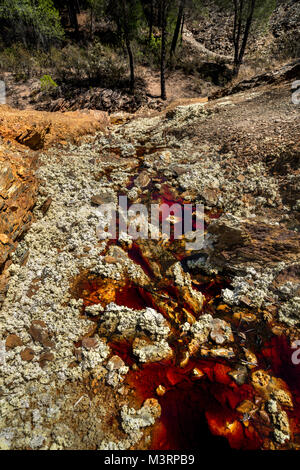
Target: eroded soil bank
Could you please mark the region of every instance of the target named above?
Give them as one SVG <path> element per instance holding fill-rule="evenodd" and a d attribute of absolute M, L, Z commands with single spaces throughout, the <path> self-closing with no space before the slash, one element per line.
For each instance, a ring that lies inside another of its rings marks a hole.
<path fill-rule="evenodd" d="M 24 195 L 21 213 L 1 228 L 1 243 L 3 256 L 0 359 L 1 447 L 16 449 L 190 449 L 214 444 L 216 448 L 269 449 L 299 448 L 300 402 L 299 366 L 292 362 L 292 342 L 299 338 L 300 311 L 299 306 L 299 109 L 290 100 L 290 83 L 285 82 L 205 103 L 183 104 L 151 117 L 111 116 L 111 124 L 105 127 L 107 117 L 97 118 L 100 132 L 69 143 L 53 137 L 47 149 L 24 150 L 26 137 L 13 134 L 10 138 L 18 141 L 19 148 L 7 143 L 8 133 L 2 141 L 3 162 L 9 153 L 29 172 L 32 183 L 12 163 L 11 178 L 3 177 L 1 199 L 7 215 L 15 212 L 6 202 L 11 200 L 10 180 L 20 181 L 19 192 Z M 133 241 L 123 234 L 118 240 L 98 240 L 99 204 L 118 201 L 118 195 L 126 195 L 131 203 L 172 202 L 205 204 L 205 243 L 201 250 L 189 253 L 184 249 L 184 241 L 144 240 Z M 20 227 L 25 216 L 25 226 L 10 237 L 8 226 Z M 29 229 L 28 213 L 33 221 Z"/>

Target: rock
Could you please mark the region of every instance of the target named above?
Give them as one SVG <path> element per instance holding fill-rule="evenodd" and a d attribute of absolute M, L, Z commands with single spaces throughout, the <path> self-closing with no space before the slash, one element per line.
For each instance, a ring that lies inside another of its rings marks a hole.
<path fill-rule="evenodd" d="M 8 236 L 6 234 L 2 233 L 2 235 L 0 232 L 0 242 L 4 245 L 8 244 L 10 240 Z"/>
<path fill-rule="evenodd" d="M 113 303 L 110 303 L 102 314 L 99 320 L 100 324 L 99 332 L 106 336 L 109 334 L 121 335 L 123 339 L 132 339 L 142 334 L 142 336 L 147 336 L 153 341 L 160 341 L 166 338 L 169 334 L 170 330 L 167 322 L 162 315 L 152 308 L 147 308 L 143 310 L 134 310 L 123 306 L 119 306 Z"/>
<path fill-rule="evenodd" d="M 0 154 L 0 209 L 1 213 L 0 224 L 0 268 L 3 268 L 5 263 L 16 247 L 16 240 L 20 238 L 26 231 L 29 227 L 33 219 L 31 211 L 34 205 L 37 194 L 37 181 L 33 174 L 34 159 L 29 156 L 25 157 L 17 152 L 8 151 L 4 157 Z M 4 272 L 1 276 L 2 280 L 8 280 Z"/>
<path fill-rule="evenodd" d="M 48 352 L 42 353 L 39 359 L 39 363 L 42 368 L 46 366 L 47 362 L 53 361 L 55 356 L 53 355 L 55 354 Z"/>
<path fill-rule="evenodd" d="M 237 384 L 238 385 L 242 385 L 245 383 L 246 383 L 248 376 L 248 372 L 246 367 L 244 366 L 240 366 L 240 367 L 236 369 L 229 372 L 228 371 L 228 375 L 232 377 L 233 379 Z"/>
<path fill-rule="evenodd" d="M 22 350 L 20 354 L 23 361 L 31 362 L 34 357 L 34 352 L 30 347 L 29 349 L 28 347 L 23 350 Z"/>
<path fill-rule="evenodd" d="M 119 356 L 115 355 L 110 358 L 105 368 L 109 371 L 108 372 L 106 376 L 106 382 L 114 388 L 124 381 L 125 376 L 127 373 L 129 369 L 130 368 L 126 366 L 124 362 Z"/>
<path fill-rule="evenodd" d="M 82 367 L 87 370 L 92 369 L 92 370 L 103 363 L 103 362 L 108 356 L 110 352 L 109 348 L 105 342 L 99 340 L 97 345 L 98 346 L 91 349 L 84 347 L 82 349 Z"/>
<path fill-rule="evenodd" d="M 96 338 L 86 337 L 82 339 L 82 347 L 86 348 L 87 349 L 94 349 L 98 346 L 98 342 Z"/>
<path fill-rule="evenodd" d="M 253 352 L 246 348 L 243 348 L 243 349 L 245 356 L 246 362 L 245 360 L 246 366 L 250 369 L 252 369 L 256 367 L 258 363 L 256 355 Z"/>
<path fill-rule="evenodd" d="M 146 171 L 142 171 L 139 175 L 135 180 L 135 185 L 141 188 L 146 188 L 149 184 L 151 180 L 147 172 Z"/>
<path fill-rule="evenodd" d="M 111 264 L 115 264 L 117 263 L 117 259 L 111 256 L 107 255 L 106 257 L 105 255 L 104 261 L 105 259 L 105 263 Z"/>
<path fill-rule="evenodd" d="M 221 218 L 211 223 L 207 231 L 218 238 L 214 245 L 214 252 L 210 254 L 209 261 L 217 266 L 228 269 L 234 270 L 244 268 L 249 264 L 255 268 L 259 268 L 276 265 L 279 261 L 290 262 L 297 260 L 297 254 L 300 248 L 300 243 L 298 235 L 294 231 L 284 229 L 284 228 L 248 220 L 240 220 L 236 219 L 231 221 Z"/>
<path fill-rule="evenodd" d="M 36 150 L 40 149 L 44 147 L 45 137 L 50 131 L 50 124 L 46 124 L 45 126 L 37 126 L 35 125 L 31 128 L 26 129 L 25 131 L 20 134 L 16 136 L 16 141 L 24 145 L 28 146 L 31 150 Z"/>
<path fill-rule="evenodd" d="M 166 388 L 162 385 L 160 384 L 156 389 L 156 394 L 159 396 L 163 396 L 166 392 Z"/>
<path fill-rule="evenodd" d="M 86 306 L 85 309 L 85 313 L 92 316 L 97 316 L 101 314 L 104 310 L 103 306 L 99 303 L 100 304 L 95 304 L 90 306 Z"/>
<path fill-rule="evenodd" d="M 91 203 L 98 206 L 104 204 L 109 204 L 114 202 L 114 198 L 113 194 L 109 193 L 103 193 L 101 194 L 93 195 L 91 198 Z"/>
<path fill-rule="evenodd" d="M 17 110 L 5 105 L 1 107 L 1 112 L 0 133 L 5 139 L 24 145 L 34 150 L 52 146 L 59 142 L 66 143 L 66 141 L 77 142 L 85 135 L 94 134 L 98 131 L 105 129 L 109 122 L 108 116 L 105 112 L 93 110 L 89 111 L 85 110 L 61 113 L 57 112 L 43 112 L 32 110 Z"/>
<path fill-rule="evenodd" d="M 275 399 L 270 399 L 267 403 L 267 409 L 271 417 L 272 422 L 274 427 L 274 435 L 275 439 L 279 444 L 283 444 L 290 439 L 290 429 L 288 417 L 286 412 L 280 409 Z"/>
<path fill-rule="evenodd" d="M 212 349 L 208 350 L 208 349 L 201 348 L 200 353 L 201 356 L 204 357 L 219 358 L 230 359 L 234 357 L 236 355 L 235 354 L 232 348 L 224 349 L 226 348 Z"/>
<path fill-rule="evenodd" d="M 213 94 L 210 99 L 233 94 L 250 89 L 252 89 L 265 84 L 277 83 L 281 81 L 294 79 L 298 78 L 300 71 L 300 60 L 298 59 L 278 69 L 273 71 L 260 74 L 248 79 L 242 81 L 232 87 L 228 89 L 224 89 Z"/>
<path fill-rule="evenodd" d="M 198 368 L 194 368 L 192 372 L 194 377 L 199 379 L 205 376 L 204 372 L 202 371 Z"/>
<path fill-rule="evenodd" d="M 245 400 L 241 403 L 240 403 L 236 409 L 236 411 L 242 414 L 248 413 L 246 414 L 248 414 L 255 410 L 255 405 L 249 400 Z"/>
<path fill-rule="evenodd" d="M 52 198 L 50 197 L 48 197 L 43 203 L 40 208 L 40 209 L 44 216 L 45 215 L 48 211 L 50 207 L 52 202 Z"/>
<path fill-rule="evenodd" d="M 233 337 L 232 332 L 230 325 L 223 320 L 216 318 L 214 318 L 212 322 L 212 328 L 210 332 L 210 336 L 213 341 L 217 344 L 221 345 L 227 342 L 231 342 L 233 341 Z"/>
<path fill-rule="evenodd" d="M 158 362 L 164 359 L 169 359 L 173 356 L 173 352 L 168 343 L 163 339 L 158 342 L 153 343 L 143 339 L 139 338 L 135 338 L 133 345 L 133 354 L 138 358 L 140 362 L 146 363 L 153 362 Z"/>
<path fill-rule="evenodd" d="M 192 325 L 190 330 L 195 339 L 197 340 L 199 344 L 201 344 L 205 343 L 208 339 L 212 327 L 213 317 L 209 314 L 205 314 L 200 317 L 198 321 Z"/>
<path fill-rule="evenodd" d="M 152 398 L 146 400 L 140 410 L 135 410 L 134 408 L 130 408 L 126 405 L 123 406 L 121 412 L 122 426 L 123 430 L 133 438 L 136 443 L 142 436 L 141 429 L 150 426 L 154 424 L 156 419 L 160 417 L 161 413 L 161 408 L 157 400 Z"/>
<path fill-rule="evenodd" d="M 44 347 L 53 348 L 55 347 L 55 343 L 50 339 L 49 332 L 48 332 L 46 324 L 42 321 L 38 320 L 34 320 L 31 324 L 30 329 L 29 327 L 29 332 L 32 337 L 36 342 L 40 342 Z"/>
<path fill-rule="evenodd" d="M 23 344 L 23 343 L 20 337 L 15 334 L 11 334 L 6 338 L 5 347 L 6 345 L 6 350 L 12 349 L 18 346 L 22 346 Z"/>
<path fill-rule="evenodd" d="M 227 342 L 232 342 L 233 338 L 232 331 L 230 325 L 223 320 L 218 318 L 214 318 L 209 314 L 205 314 L 200 316 L 199 320 L 192 325 L 190 329 L 191 332 L 198 344 L 202 344 L 208 341 L 209 337 L 217 344 L 223 345 Z"/>

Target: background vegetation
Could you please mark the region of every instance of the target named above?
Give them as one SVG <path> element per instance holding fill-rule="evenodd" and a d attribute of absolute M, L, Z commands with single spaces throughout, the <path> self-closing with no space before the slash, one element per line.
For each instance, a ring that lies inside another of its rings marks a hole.
<path fill-rule="evenodd" d="M 209 22 L 213 7 L 232 17 L 232 24 L 228 33 L 228 40 L 231 45 L 230 55 L 233 61 L 232 76 L 236 76 L 239 72 L 249 42 L 259 29 L 268 29 L 268 21 L 278 2 L 274 0 L 217 0 L 210 2 L 202 0 L 0 0 L 0 71 L 12 73 L 16 80 L 25 80 L 32 77 L 39 77 L 44 93 L 55 94 L 59 87 L 68 85 L 86 87 L 96 86 L 127 89 L 129 93 L 136 94 L 136 89 L 144 85 L 136 74 L 136 64 L 161 72 L 161 98 L 166 100 L 165 69 L 183 68 L 187 73 L 191 73 L 191 65 L 187 66 L 181 39 L 185 26 L 191 27 L 200 22 Z M 298 54 L 297 48 L 292 54 Z"/>

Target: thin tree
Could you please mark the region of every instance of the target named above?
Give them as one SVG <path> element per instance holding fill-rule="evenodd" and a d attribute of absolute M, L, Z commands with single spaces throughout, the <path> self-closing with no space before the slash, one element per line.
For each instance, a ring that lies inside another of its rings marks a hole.
<path fill-rule="evenodd" d="M 242 63 L 245 52 L 246 47 L 248 40 L 253 18 L 255 8 L 256 0 L 233 0 L 234 8 L 234 20 L 233 33 L 234 55 L 234 73 L 238 75 L 240 67 Z"/>
<path fill-rule="evenodd" d="M 68 0 L 67 3 L 68 10 L 70 22 L 71 26 L 74 28 L 76 35 L 78 34 L 79 30 L 77 15 L 78 9 L 78 3 L 73 1 L 74 0 Z"/>
<path fill-rule="evenodd" d="M 128 4 L 127 4 L 126 0 L 122 0 L 123 13 L 124 17 L 123 25 L 125 42 L 128 55 L 129 59 L 130 71 L 130 90 L 133 94 L 134 91 L 135 85 L 135 74 L 134 59 L 131 46 L 130 35 L 129 15 L 127 9 Z"/>
<path fill-rule="evenodd" d="M 177 19 L 172 40 L 170 52 L 171 56 L 175 54 L 176 49 L 179 35 L 182 28 L 183 20 L 184 16 L 184 12 L 186 0 L 180 0 L 178 11 Z"/>
<path fill-rule="evenodd" d="M 168 11 L 170 4 L 170 0 L 161 0 L 159 4 L 160 8 L 161 20 L 161 69 L 161 78 L 160 76 L 161 82 L 161 97 L 163 100 L 167 100 L 166 89 L 166 81 L 165 77 L 166 61 L 166 53 L 167 31 L 167 23 Z"/>
<path fill-rule="evenodd" d="M 131 92 L 134 92 L 135 84 L 135 70 L 134 57 L 131 44 L 132 40 L 136 36 L 142 10 L 141 5 L 139 0 L 110 0 L 107 6 L 106 13 L 116 24 L 118 29 L 118 33 L 124 41 L 129 59 L 130 75 L 130 88 Z"/>
<path fill-rule="evenodd" d="M 150 0 L 150 9 L 149 26 L 149 44 L 152 38 L 153 31 L 154 15 L 154 0 Z"/>

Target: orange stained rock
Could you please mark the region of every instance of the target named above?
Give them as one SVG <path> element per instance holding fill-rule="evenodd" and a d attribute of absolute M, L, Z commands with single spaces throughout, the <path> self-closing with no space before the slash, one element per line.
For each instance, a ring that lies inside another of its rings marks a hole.
<path fill-rule="evenodd" d="M 59 112 L 50 112 L 31 110 L 20 110 L 12 108 L 6 105 L 0 105 L 0 113 L 1 117 L 0 126 L 0 134 L 6 141 L 10 141 L 17 147 L 26 146 L 35 150 L 42 148 L 47 148 L 57 143 L 65 144 L 67 135 L 67 140 L 77 144 L 83 136 L 95 133 L 106 128 L 109 123 L 109 119 L 106 112 L 94 110 L 83 110 L 63 113 Z"/>

